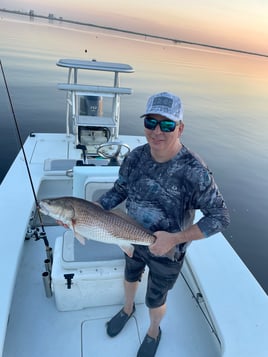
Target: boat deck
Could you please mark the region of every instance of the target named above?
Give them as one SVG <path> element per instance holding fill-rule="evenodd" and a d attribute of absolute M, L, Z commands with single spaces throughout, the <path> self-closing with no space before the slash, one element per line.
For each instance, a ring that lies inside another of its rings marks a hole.
<path fill-rule="evenodd" d="M 111 306 L 88 308 L 76 311 L 61 312 L 57 310 L 54 297 L 46 298 L 41 275 L 44 269 L 45 250 L 42 241 L 25 240 L 22 259 L 16 283 L 15 291 L 10 314 L 3 357 L 46 356 L 59 356 L 59 350 L 64 357 L 92 356 L 96 357 L 110 354 L 119 357 L 134 357 L 145 334 L 149 323 L 148 310 L 144 304 L 137 304 L 136 311 L 123 331 L 116 338 L 111 338 L 106 334 L 105 327 L 106 323 L 122 306 Z M 181 276 L 169 296 L 167 314 L 162 323 L 162 337 L 157 356 L 178 355 L 188 357 L 215 357 L 221 355 L 219 343 L 192 296 Z M 46 231 L 51 245 L 55 237 L 64 232 L 61 227 L 47 227 Z M 41 344 L 31 343 L 36 340 L 41 340 Z M 25 321 L 31 321 L 25 329 Z M 39 338 L 43 331 L 43 337 Z"/>
<path fill-rule="evenodd" d="M 0 246 L 1 254 L 0 269 L 2 281 L 0 312 L 0 333 L 1 351 L 4 344 L 3 357 L 30 357 L 41 356 L 58 357 L 61 353 L 64 357 L 97 356 L 107 354 L 118 357 L 130 357 L 135 355 L 148 327 L 149 321 L 147 307 L 143 304 L 138 304 L 135 314 L 121 334 L 114 338 L 109 338 L 105 331 L 105 323 L 122 307 L 118 305 L 89 308 L 77 311 L 61 312 L 57 310 L 55 296 L 46 299 L 42 278 L 46 256 L 43 241 L 24 240 L 27 224 L 31 217 L 34 201 L 21 151 L 0 187 L 1 225 L 1 235 Z M 268 348 L 267 332 L 268 324 L 267 296 L 221 233 L 208 239 L 193 242 L 188 249 L 182 273 L 169 295 L 167 313 L 161 325 L 162 331 L 162 338 L 157 357 L 172 355 L 186 357 L 215 357 L 219 356 L 230 357 L 266 357 Z M 76 195 L 80 192 L 73 192 L 74 180 L 66 174 L 66 169 L 82 155 L 74 150 L 72 138 L 62 134 L 35 134 L 28 138 L 24 146 L 29 160 L 33 183 L 39 199 L 70 194 Z M 64 228 L 57 226 L 46 227 L 49 242 L 53 248 L 56 238 L 63 234 Z M 193 289 L 195 298 L 200 293 L 201 306 L 214 325 L 212 329 L 190 291 L 183 276 Z M 121 137 L 121 141 L 129 143 L 131 148 L 143 143 L 144 139 L 137 137 Z M 104 168 L 99 167 L 95 176 L 102 177 Z M 109 167 L 109 177 L 114 175 L 114 167 Z M 77 181 L 77 187 L 85 187 Z M 217 331 L 218 340 L 213 331 Z"/>

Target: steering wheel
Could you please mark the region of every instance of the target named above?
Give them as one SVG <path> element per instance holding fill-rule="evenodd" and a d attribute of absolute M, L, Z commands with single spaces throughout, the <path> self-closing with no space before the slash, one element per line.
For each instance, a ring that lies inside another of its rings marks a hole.
<path fill-rule="evenodd" d="M 108 142 L 100 145 L 97 149 L 97 154 L 102 157 L 108 159 L 114 159 L 117 161 L 119 154 L 123 159 L 130 151 L 130 147 L 126 144 L 119 142 Z M 126 152 L 124 153 L 123 154 L 123 149 L 126 149 Z M 108 150 L 106 149 L 104 148 L 108 148 Z"/>

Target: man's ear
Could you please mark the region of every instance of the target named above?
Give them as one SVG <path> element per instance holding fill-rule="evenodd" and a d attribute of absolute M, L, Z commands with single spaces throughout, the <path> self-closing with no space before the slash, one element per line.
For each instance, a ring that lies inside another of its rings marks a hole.
<path fill-rule="evenodd" d="M 178 137 L 180 137 L 183 132 L 184 128 L 184 123 L 182 122 L 180 122 L 179 127 L 178 133 Z"/>

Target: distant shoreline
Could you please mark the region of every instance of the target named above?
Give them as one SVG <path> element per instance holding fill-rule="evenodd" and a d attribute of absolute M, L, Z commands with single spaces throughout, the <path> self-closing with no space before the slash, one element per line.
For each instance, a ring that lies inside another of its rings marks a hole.
<path fill-rule="evenodd" d="M 176 45 L 177 44 L 181 44 L 192 45 L 200 47 L 214 49 L 224 51 L 256 56 L 268 58 L 268 54 L 253 52 L 244 50 L 225 47 L 209 44 L 197 42 L 190 41 L 157 35 L 145 33 L 129 30 L 108 26 L 94 24 L 92 23 L 87 23 L 75 20 L 65 19 L 62 17 L 57 17 L 53 14 L 49 14 L 48 16 L 37 14 L 32 10 L 28 12 L 18 11 L 16 10 L 0 9 L 0 12 L 2 12 L 20 15 L 27 16 L 31 18 L 39 18 L 46 19 L 50 21 L 56 21 L 68 23 L 77 25 L 84 26 L 92 27 L 106 30 L 119 32 L 133 35 L 162 40 L 172 42 Z"/>

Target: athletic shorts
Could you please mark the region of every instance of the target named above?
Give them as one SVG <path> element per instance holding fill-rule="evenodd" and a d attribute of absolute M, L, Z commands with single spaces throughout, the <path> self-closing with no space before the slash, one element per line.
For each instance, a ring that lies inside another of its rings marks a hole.
<path fill-rule="evenodd" d="M 140 281 L 146 265 L 147 265 L 149 269 L 147 287 L 146 297 L 145 301 L 147 306 L 150 308 L 156 308 L 162 306 L 166 301 L 168 291 L 173 287 L 178 277 L 183 264 L 185 253 L 182 253 L 179 258 L 173 261 L 166 257 L 154 256 L 149 250 L 148 246 L 135 245 L 134 253 L 132 259 L 125 254 L 126 263 L 125 268 L 125 280 L 130 283 L 133 282 Z"/>

